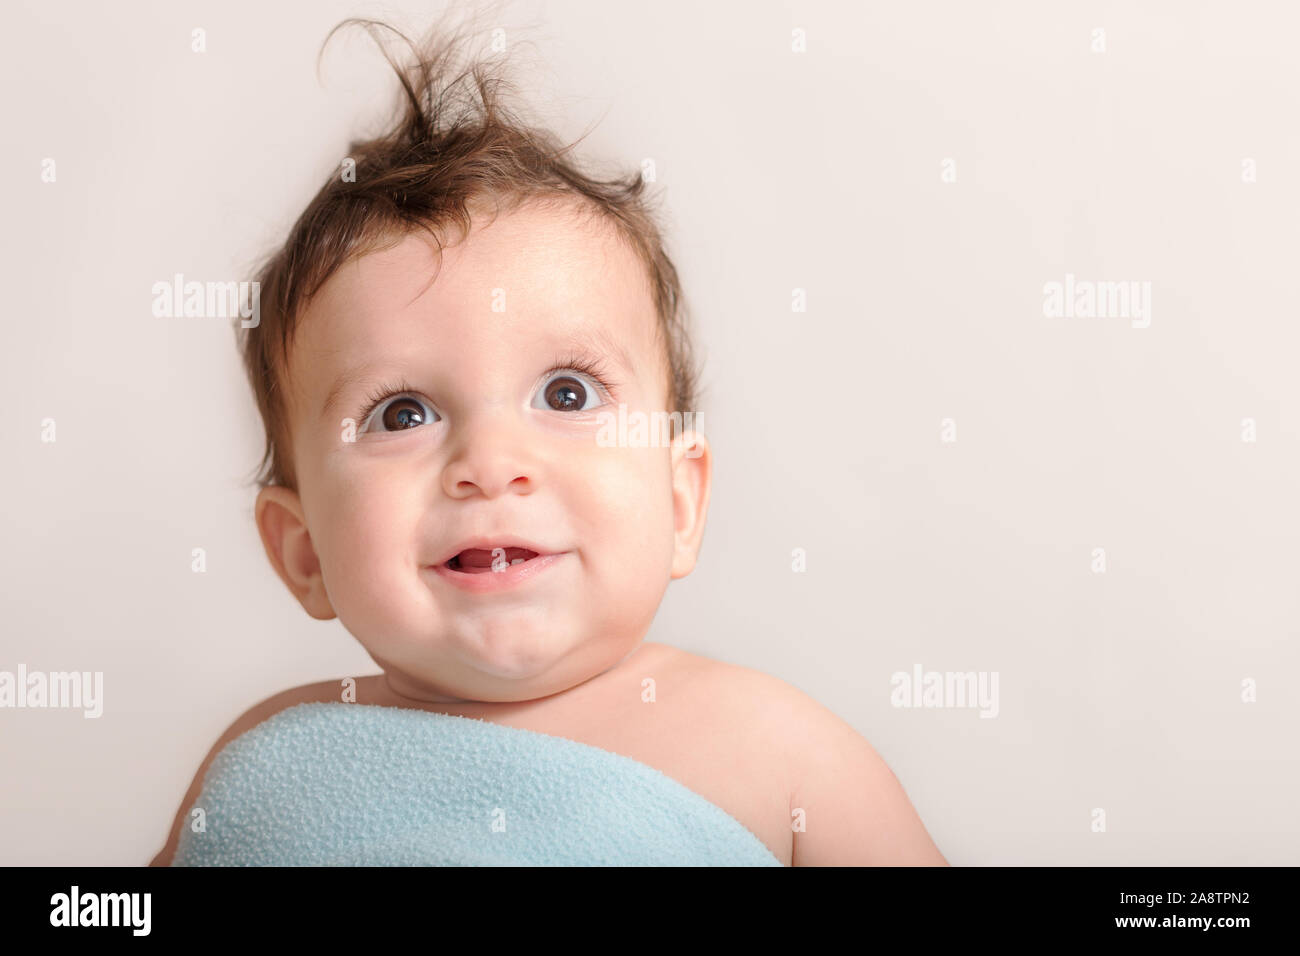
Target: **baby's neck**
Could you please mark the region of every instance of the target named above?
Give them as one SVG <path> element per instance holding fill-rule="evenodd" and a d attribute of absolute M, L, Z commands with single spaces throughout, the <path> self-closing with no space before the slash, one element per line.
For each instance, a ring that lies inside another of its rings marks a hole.
<path fill-rule="evenodd" d="M 494 711 L 525 709 L 563 697 L 570 698 L 582 693 L 593 692 L 610 677 L 627 666 L 635 659 L 643 656 L 657 645 L 640 642 L 619 660 L 604 670 L 564 690 L 538 698 L 505 701 L 488 701 L 450 696 L 413 683 L 400 673 L 386 669 L 384 673 L 367 679 L 371 684 L 363 689 L 359 686 L 358 702 L 423 709 L 445 713 L 458 713 L 490 709 Z"/>

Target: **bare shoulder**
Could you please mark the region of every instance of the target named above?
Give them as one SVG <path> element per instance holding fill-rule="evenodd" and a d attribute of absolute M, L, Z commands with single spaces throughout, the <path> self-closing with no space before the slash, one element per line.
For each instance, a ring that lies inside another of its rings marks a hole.
<path fill-rule="evenodd" d="M 813 699 L 781 679 L 756 669 L 703 656 L 665 645 L 655 645 L 660 648 L 662 666 L 671 667 L 677 680 L 689 682 L 702 700 L 753 722 L 769 732 L 784 730 L 779 736 L 790 734 L 797 738 L 801 732 L 822 729 L 821 725 L 839 723 L 843 729 L 852 730 L 831 712 Z"/>
<path fill-rule="evenodd" d="M 652 660 L 653 670 L 668 678 L 674 694 L 686 704 L 678 715 L 697 731 L 705 727 L 727 752 L 710 754 L 714 766 L 746 767 L 750 781 L 762 780 L 778 802 L 784 830 L 789 831 L 789 799 L 798 780 L 797 749 L 789 744 L 809 722 L 808 710 L 815 702 L 778 678 L 758 670 L 663 645 Z"/>
<path fill-rule="evenodd" d="M 326 681 L 292 688 L 274 695 L 251 707 L 242 714 L 223 732 L 202 761 L 183 799 L 174 819 L 165 845 L 148 865 L 153 866 L 169 866 L 175 853 L 188 808 L 196 802 L 200 795 L 204 778 L 212 762 L 227 744 L 281 711 L 301 703 L 339 699 L 341 684 L 337 681 Z"/>
<path fill-rule="evenodd" d="M 905 865 L 948 866 L 929 834 L 896 775 L 863 735 L 825 706 L 790 687 L 790 733 L 783 742 L 796 773 L 791 795 L 791 813 L 799 823 L 794 834 L 793 865 Z"/>
<path fill-rule="evenodd" d="M 707 700 L 714 701 L 720 707 L 750 709 L 752 715 L 785 713 L 797 695 L 810 703 L 815 703 L 781 680 L 758 670 L 697 654 L 667 645 L 647 645 L 656 648 L 655 665 L 670 670 L 676 680 L 687 682 Z"/>
<path fill-rule="evenodd" d="M 732 721 L 740 721 L 763 740 L 766 758 L 776 764 L 788 788 L 790 817 L 794 827 L 792 865 L 947 865 L 908 798 L 898 778 L 865 737 L 827 707 L 785 681 L 760 671 L 673 649 L 668 659 L 698 682 L 703 698 Z"/>

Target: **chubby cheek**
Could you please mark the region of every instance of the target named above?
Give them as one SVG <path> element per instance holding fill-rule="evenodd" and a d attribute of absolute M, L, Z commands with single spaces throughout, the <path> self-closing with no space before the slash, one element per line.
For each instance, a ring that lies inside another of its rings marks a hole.
<path fill-rule="evenodd" d="M 647 619 L 652 618 L 669 580 L 674 542 L 669 450 L 664 448 L 600 448 L 573 459 L 567 471 L 566 505 L 574 520 L 574 544 L 583 555 L 585 580 L 600 597 L 617 601 L 624 611 Z"/>
<path fill-rule="evenodd" d="M 420 500 L 420 486 L 386 469 L 371 469 L 326 471 L 314 503 L 316 510 L 313 536 L 322 535 L 317 548 L 327 595 L 342 624 L 369 647 L 372 640 L 382 645 L 386 634 L 394 638 L 422 624 L 429 628 L 427 594 L 418 571 L 423 556 L 416 533 L 429 502 Z"/>
<path fill-rule="evenodd" d="M 669 581 L 674 542 L 670 451 L 665 448 L 603 448 L 565 443 L 537 461 L 536 500 L 519 509 L 556 523 L 549 537 L 579 552 L 568 581 L 573 588 L 539 595 L 547 621 L 577 640 L 622 640 L 649 627 Z M 441 607 L 420 570 L 437 542 L 419 541 L 419 529 L 440 526 L 467 503 L 442 499 L 437 482 L 411 475 L 396 462 L 348 463 L 342 456 L 326 457 L 303 496 L 329 599 L 342 624 L 374 654 L 400 660 L 406 648 L 452 637 L 458 625 L 454 611 Z M 520 532 L 546 533 L 534 524 Z"/>

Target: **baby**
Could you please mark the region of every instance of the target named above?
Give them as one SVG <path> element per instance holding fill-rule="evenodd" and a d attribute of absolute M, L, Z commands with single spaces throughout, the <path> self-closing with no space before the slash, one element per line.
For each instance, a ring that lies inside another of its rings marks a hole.
<path fill-rule="evenodd" d="M 652 767 L 737 820 L 783 865 L 946 864 L 888 766 L 848 724 L 789 685 L 763 674 L 643 640 L 670 581 L 690 574 L 698 557 L 710 497 L 711 451 L 704 434 L 672 417 L 671 441 L 609 441 L 607 423 L 621 405 L 629 416 L 695 408 L 695 374 L 678 280 L 644 199 L 642 178 L 599 180 L 583 172 L 550 135 L 522 124 L 503 106 L 483 63 L 450 80 L 454 40 L 414 46 L 414 68 L 401 69 L 405 112 L 389 134 L 353 146 L 340 174 L 321 189 L 260 274 L 260 322 L 243 332 L 242 352 L 267 433 L 255 518 L 269 561 L 307 613 L 320 621 L 338 617 L 383 673 L 292 688 L 252 707 L 226 730 L 201 764 L 154 865 L 170 865 L 214 759 L 230 744 L 294 705 L 332 702 L 458 716 L 584 744 Z"/>

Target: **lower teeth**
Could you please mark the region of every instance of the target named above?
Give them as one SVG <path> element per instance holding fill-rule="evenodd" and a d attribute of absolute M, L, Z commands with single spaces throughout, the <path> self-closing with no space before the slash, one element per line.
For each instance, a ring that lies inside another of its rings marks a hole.
<path fill-rule="evenodd" d="M 472 570 L 465 568 L 461 563 L 459 556 L 457 556 L 447 562 L 447 566 L 450 570 L 461 571 L 467 573 L 476 573 L 493 570 L 504 569 L 504 565 L 499 566 L 477 567 Z M 530 560 L 519 556 L 509 562 L 510 567 Z"/>

